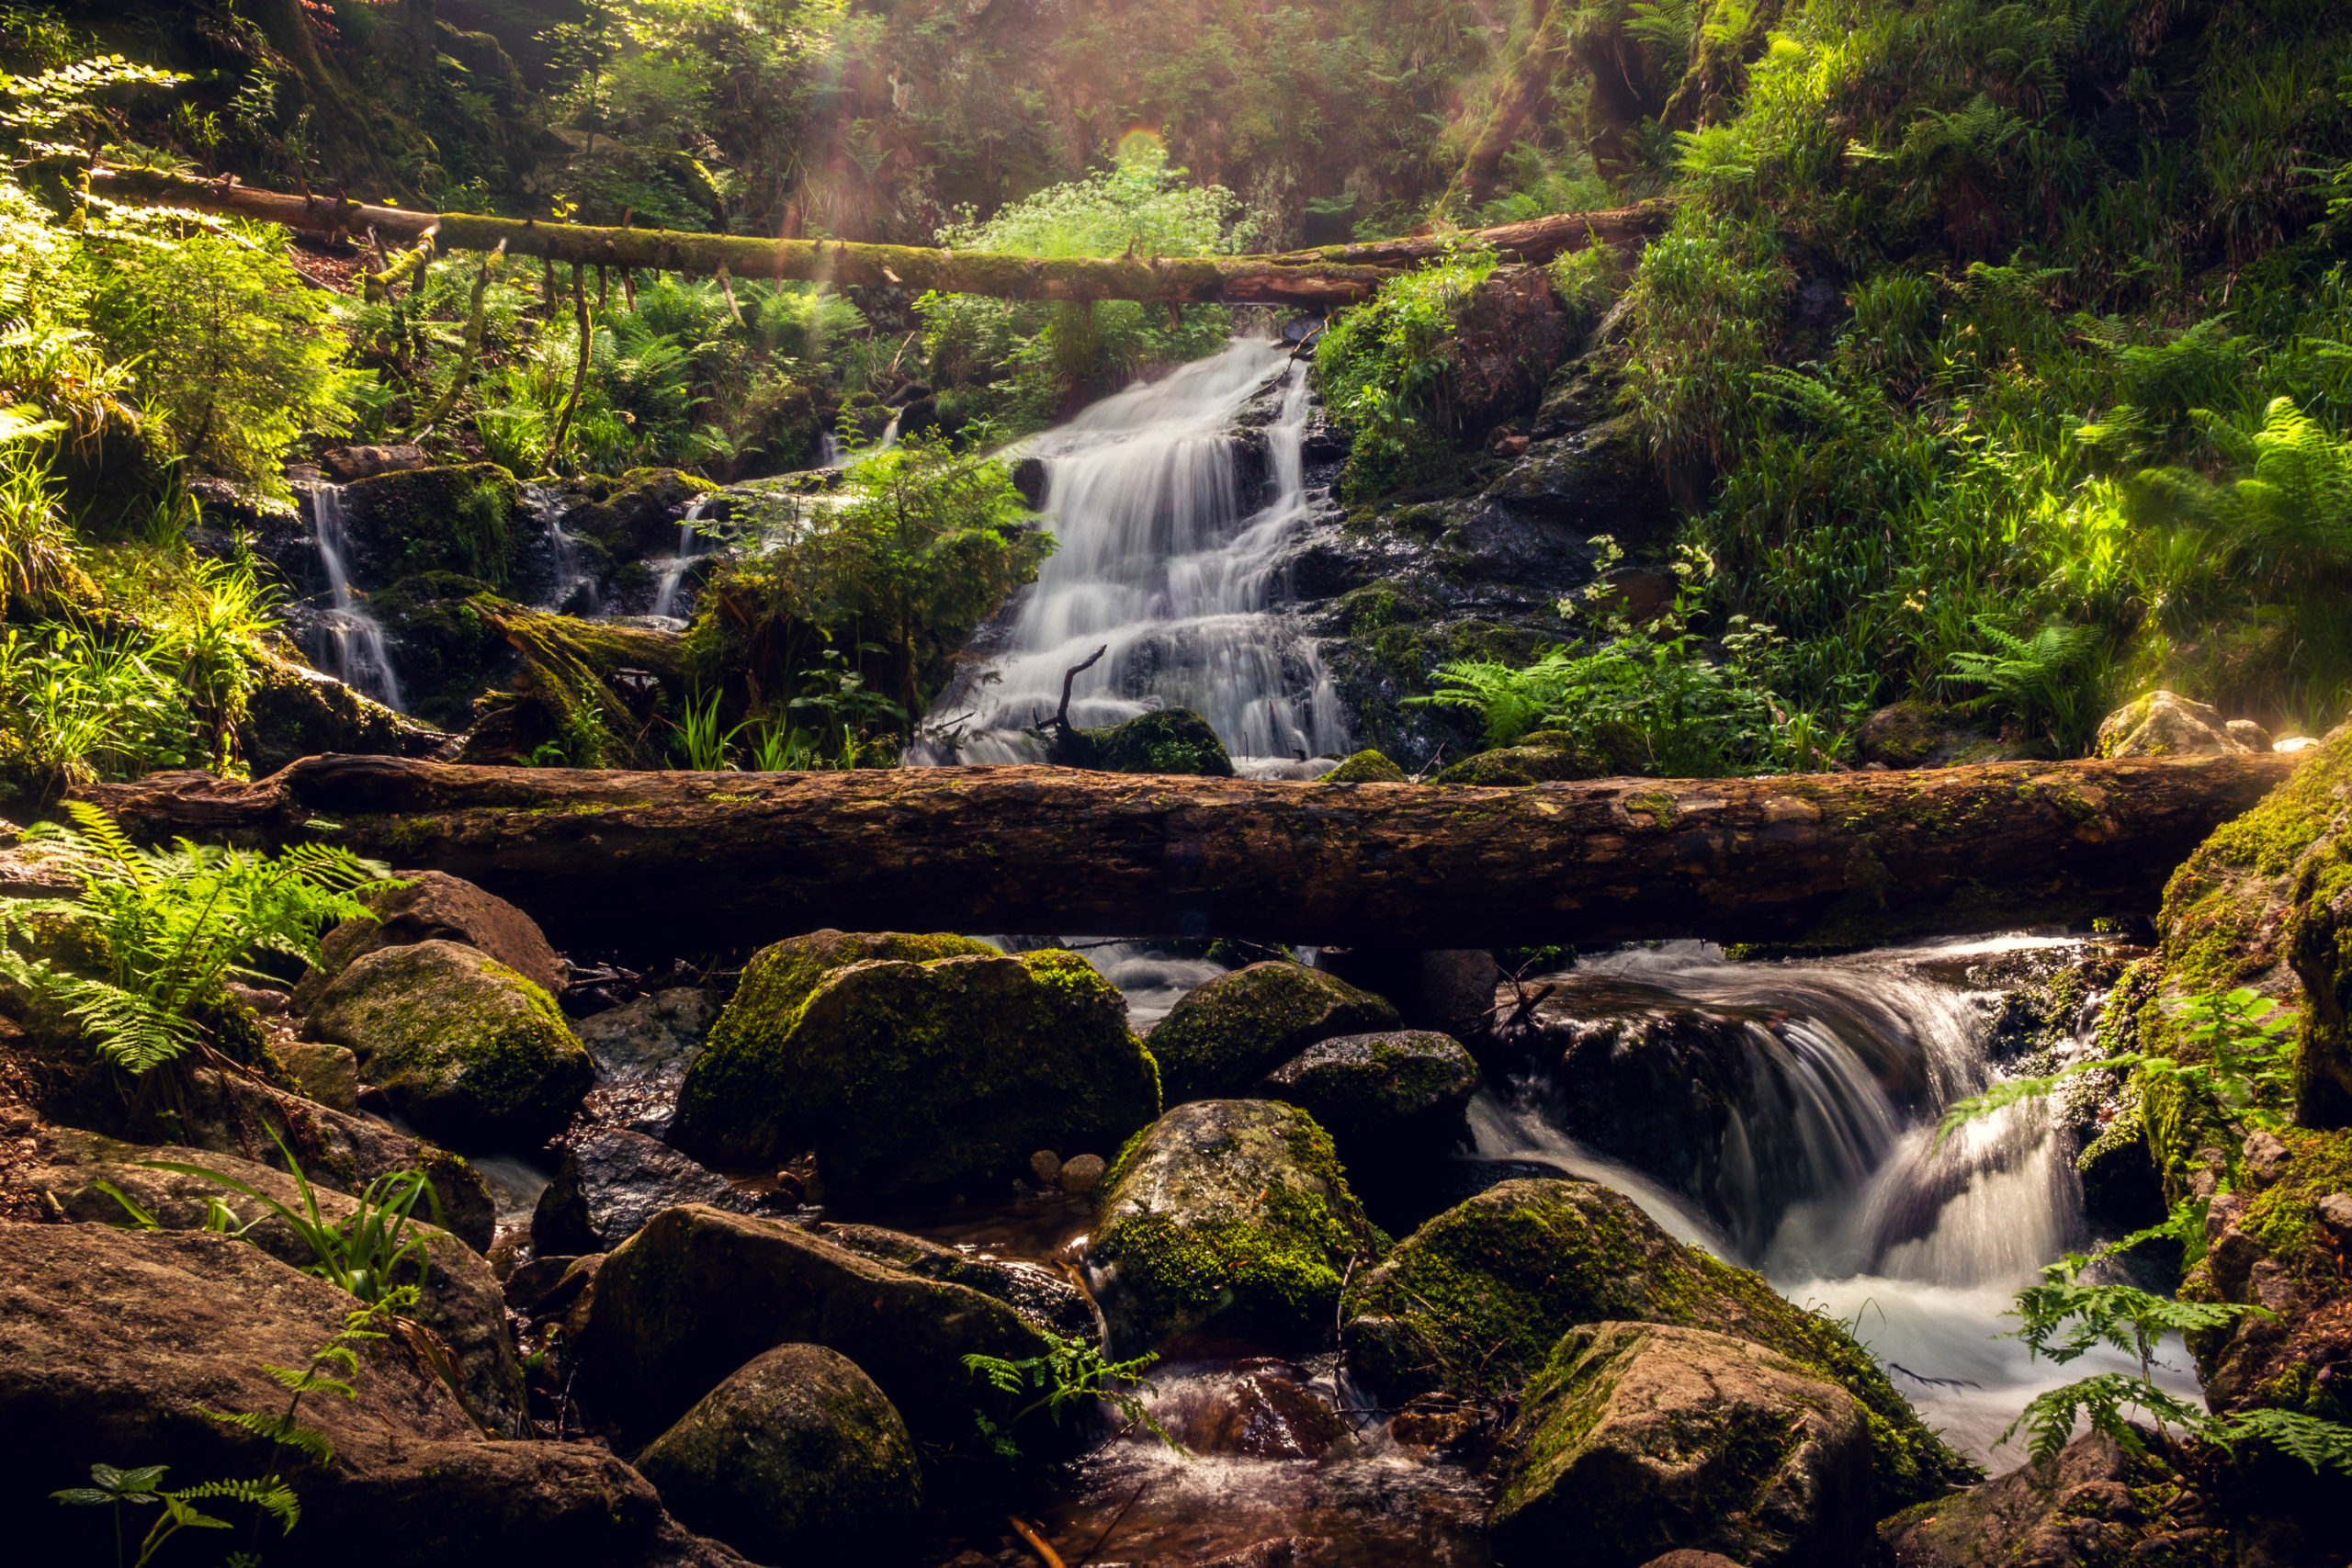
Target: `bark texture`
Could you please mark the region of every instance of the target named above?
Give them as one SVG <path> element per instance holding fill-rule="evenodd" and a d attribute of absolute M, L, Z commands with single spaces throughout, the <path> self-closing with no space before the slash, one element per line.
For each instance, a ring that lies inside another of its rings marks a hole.
<path fill-rule="evenodd" d="M 763 774 L 621 772 L 464 766 L 380 757 L 310 757 L 253 784 L 187 772 L 80 790 L 144 840 L 180 834 L 264 842 L 317 836 L 406 867 L 444 870 L 517 903 L 573 951 L 731 949 L 818 928 L 1242 937 L 1333 944 L 1384 941 L 1435 949 L 1679 937 L 1851 943 L 2155 909 L 2166 876 L 2216 825 L 2249 807 L 2292 770 L 2294 758 L 2262 755 L 2001 764 L 1917 772 L 1695 781 L 1619 779 L 1498 788 L 1143 776 L 1034 766 Z"/>
<path fill-rule="evenodd" d="M 387 247 L 413 243 L 431 231 L 440 249 L 490 252 L 503 242 L 507 254 L 569 264 L 899 288 L 1020 299 L 1069 300 L 1125 299 L 1324 308 L 1363 300 L 1388 277 L 1443 253 L 1448 236 L 1430 235 L 1267 255 L 1156 258 L 1040 258 L 1001 254 L 583 225 L 410 210 L 142 171 L 100 169 L 92 175 L 92 190 L 108 199 L 261 220 L 315 232 L 363 236 L 372 228 Z M 1520 260 L 1537 264 L 1593 243 L 1634 245 L 1663 229 L 1671 209 L 1663 202 L 1627 209 L 1552 216 L 1480 231 L 1475 238 Z"/>

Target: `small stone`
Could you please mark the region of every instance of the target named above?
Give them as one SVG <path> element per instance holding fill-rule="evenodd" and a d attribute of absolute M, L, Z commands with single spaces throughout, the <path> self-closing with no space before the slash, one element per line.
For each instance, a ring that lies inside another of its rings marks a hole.
<path fill-rule="evenodd" d="M 2321 1220 L 2332 1229 L 2343 1233 L 2352 1233 L 2352 1194 L 2337 1192 L 2326 1195 L 2318 1201 L 2317 1208 Z"/>
<path fill-rule="evenodd" d="M 2259 1184 L 2268 1185 L 2276 1181 L 2283 1173 L 2292 1153 L 2284 1142 L 2270 1133 L 2256 1131 L 2247 1137 L 2244 1145 L 2244 1153 L 2248 1169 Z"/>
<path fill-rule="evenodd" d="M 1051 1150 L 1039 1150 L 1030 1156 L 1029 1167 L 1040 1186 L 1049 1188 L 1057 1185 L 1064 1166 L 1058 1156 Z"/>
<path fill-rule="evenodd" d="M 2263 727 L 2252 720 L 2240 718 L 2228 720 L 2223 728 L 2225 735 L 2254 751 L 2266 751 L 2273 749 L 2274 743 L 2273 738 Z"/>
<path fill-rule="evenodd" d="M 2273 743 L 2271 750 L 2278 753 L 2298 753 L 2316 749 L 2321 743 L 2317 739 L 2306 736 L 2295 736 L 2280 739 Z"/>
<path fill-rule="evenodd" d="M 1083 1195 L 1095 1190 L 1102 1180 L 1106 1166 L 1101 1156 L 1086 1153 L 1061 1164 L 1058 1172 L 1058 1181 L 1064 1191 L 1075 1195 Z"/>

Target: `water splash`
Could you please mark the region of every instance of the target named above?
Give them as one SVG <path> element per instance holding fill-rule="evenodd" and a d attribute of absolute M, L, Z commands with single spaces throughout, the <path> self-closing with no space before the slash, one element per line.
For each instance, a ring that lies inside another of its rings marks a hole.
<path fill-rule="evenodd" d="M 311 491 L 312 519 L 322 563 L 333 597 L 333 607 L 322 618 L 323 637 L 313 654 L 324 668 L 356 690 L 399 713 L 406 710 L 383 627 L 359 602 L 346 563 L 347 540 L 341 487 L 323 483 Z"/>
<path fill-rule="evenodd" d="M 1301 448 L 1310 404 L 1305 367 L 1279 343 L 1237 339 L 1219 354 L 1103 400 L 1022 448 L 1046 466 L 1046 521 L 1059 543 L 984 665 L 972 665 L 933 707 L 933 723 L 961 722 L 959 741 L 926 754 L 931 761 L 1003 762 L 1039 761 L 1040 746 L 1028 728 L 1057 711 L 1064 671 L 1103 645 L 1108 654 L 1076 687 L 1069 717 L 1083 728 L 1113 725 L 1159 705 L 1190 707 L 1213 726 L 1244 774 L 1295 773 L 1307 759 L 1345 750 L 1349 731 L 1317 646 L 1276 613 L 1282 547 L 1310 514 Z M 1250 404 L 1272 391 L 1277 406 L 1263 431 L 1265 482 L 1251 481 L 1236 429 Z"/>

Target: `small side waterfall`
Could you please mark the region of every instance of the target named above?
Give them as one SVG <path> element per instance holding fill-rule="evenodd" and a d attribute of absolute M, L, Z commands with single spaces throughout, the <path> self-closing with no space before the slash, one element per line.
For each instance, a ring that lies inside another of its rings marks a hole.
<path fill-rule="evenodd" d="M 346 536 L 340 486 L 322 483 L 311 491 L 313 527 L 334 604 L 322 621 L 323 635 L 314 655 L 323 667 L 353 688 L 398 712 L 406 712 L 383 627 L 358 601 L 346 563 Z"/>
<path fill-rule="evenodd" d="M 544 537 L 552 563 L 552 590 L 549 598 L 534 607 L 589 618 L 597 618 L 604 609 L 594 574 L 582 565 L 578 543 L 562 526 L 564 501 L 546 486 L 533 484 L 523 487 L 524 501 L 541 523 Z"/>
<path fill-rule="evenodd" d="M 706 496 L 694 502 L 680 523 L 675 554 L 653 563 L 659 570 L 656 593 L 649 614 L 658 617 L 679 619 L 679 604 L 684 579 L 695 561 L 707 552 L 695 524 L 707 515 L 711 497 Z"/>
<path fill-rule="evenodd" d="M 2021 1443 L 1994 1448 L 2002 1429 L 2033 1394 L 2088 1371 L 2125 1370 L 2125 1359 L 2101 1351 L 2068 1367 L 2036 1361 L 2001 1334 L 2012 1292 L 2064 1249 L 2087 1240 L 2070 1145 L 2040 1103 L 2020 1103 L 1935 1143 L 1934 1123 L 1943 1106 L 1991 1082 L 1982 998 L 1928 974 L 1933 961 L 2036 944 L 2022 937 L 1982 944 L 1890 950 L 1814 963 L 1731 964 L 1696 942 L 1631 951 L 1580 962 L 1539 1006 L 1525 1069 L 1482 1094 L 1471 1115 L 1479 1156 L 1542 1163 L 1623 1190 L 1672 1234 L 1766 1274 L 1790 1299 L 1838 1317 L 1888 1365 L 1898 1385 L 1956 1447 L 1998 1471 L 2023 1461 Z M 2176 1346 L 2165 1377 L 2177 1393 L 2197 1392 Z"/>
<path fill-rule="evenodd" d="M 1005 762 L 1038 760 L 1031 728 L 1057 711 L 1064 671 L 1107 645 L 1105 660 L 1078 681 L 1070 718 L 1088 728 L 1114 724 L 1159 705 L 1197 711 L 1223 739 L 1239 771 L 1262 776 L 1295 771 L 1305 759 L 1346 749 L 1347 724 L 1316 646 L 1274 611 L 1280 547 L 1309 513 L 1301 449 L 1309 404 L 1305 368 L 1281 343 L 1237 339 L 1222 353 L 1106 399 L 1023 446 L 1047 468 L 1046 523 L 1059 543 L 989 656 L 934 704 L 934 720 L 964 719 L 959 743 L 929 755 L 929 761 Z M 1272 390 L 1279 400 L 1264 432 L 1265 483 L 1247 474 L 1235 427 L 1250 403 Z"/>

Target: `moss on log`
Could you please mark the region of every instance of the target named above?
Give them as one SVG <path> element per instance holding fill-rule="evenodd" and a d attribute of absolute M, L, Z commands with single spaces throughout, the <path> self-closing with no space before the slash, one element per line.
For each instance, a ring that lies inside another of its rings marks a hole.
<path fill-rule="evenodd" d="M 1618 779 L 1490 788 L 1122 775 L 1035 766 L 791 773 L 643 773 L 465 766 L 371 757 L 311 757 L 250 785 L 185 773 L 80 790 L 148 840 L 176 834 L 281 841 L 319 831 L 362 852 L 469 879 L 528 908 L 559 944 L 658 941 L 669 951 L 749 944 L 817 928 L 1212 934 L 1332 943 L 1385 941 L 1433 948 L 1697 936 L 1726 941 L 1858 942 L 2155 909 L 2165 876 L 2215 825 L 2249 807 L 2291 770 L 2292 758 L 2264 755 L 2000 764 L 1930 771 L 1694 781 Z"/>
<path fill-rule="evenodd" d="M 403 209 L 146 171 L 101 170 L 93 175 L 93 189 L 109 199 L 266 220 L 309 231 L 363 235 L 372 229 L 386 245 L 434 237 L 440 249 L 489 252 L 504 243 L 507 254 L 575 265 L 898 288 L 1018 299 L 1066 300 L 1127 299 L 1324 308 L 1363 299 L 1388 277 L 1442 254 L 1450 236 L 1430 235 L 1268 255 L 1125 258 L 1051 258 L 820 240 L 786 240 L 652 229 L 606 227 Z M 1474 238 L 1527 262 L 1539 262 L 1593 243 L 1631 245 L 1660 231 L 1671 209 L 1662 202 L 1610 211 L 1558 215 L 1480 231 Z"/>

